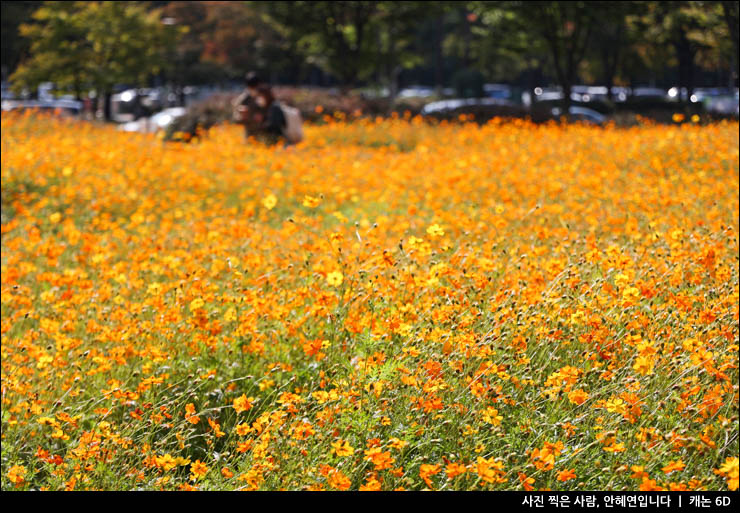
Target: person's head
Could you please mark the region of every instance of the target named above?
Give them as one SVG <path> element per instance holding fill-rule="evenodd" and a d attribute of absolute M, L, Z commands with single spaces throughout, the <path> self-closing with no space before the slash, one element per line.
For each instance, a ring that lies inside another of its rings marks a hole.
<path fill-rule="evenodd" d="M 257 87 L 253 93 L 255 103 L 258 107 L 263 108 L 269 107 L 274 101 L 274 97 L 270 88 L 264 84 Z"/>
<path fill-rule="evenodd" d="M 255 94 L 257 89 L 265 83 L 260 78 L 255 71 L 251 71 L 245 75 L 245 85 L 249 90 L 251 94 Z"/>

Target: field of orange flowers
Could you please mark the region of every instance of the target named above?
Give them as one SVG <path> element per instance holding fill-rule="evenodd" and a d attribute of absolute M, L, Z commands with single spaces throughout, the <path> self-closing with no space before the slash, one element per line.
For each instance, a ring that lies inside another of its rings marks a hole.
<path fill-rule="evenodd" d="M 193 143 L 164 143 L 155 136 L 117 132 L 115 128 L 36 116 L 2 114 L 2 489 L 485 490 L 733 490 L 738 489 L 738 122 L 622 128 L 493 121 L 481 127 L 471 123 L 428 125 L 416 119 L 332 120 L 306 128 L 307 142 L 287 149 L 245 143 L 239 126 L 221 126 Z"/>

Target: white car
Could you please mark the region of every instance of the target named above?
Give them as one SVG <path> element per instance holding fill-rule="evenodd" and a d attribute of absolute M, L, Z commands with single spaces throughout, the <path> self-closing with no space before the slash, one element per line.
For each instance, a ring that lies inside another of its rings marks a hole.
<path fill-rule="evenodd" d="M 119 129 L 123 131 L 149 133 L 155 132 L 166 129 L 168 125 L 178 118 L 185 114 L 186 109 L 182 107 L 173 107 L 164 110 L 148 118 L 142 118 L 138 120 L 121 124 Z"/>

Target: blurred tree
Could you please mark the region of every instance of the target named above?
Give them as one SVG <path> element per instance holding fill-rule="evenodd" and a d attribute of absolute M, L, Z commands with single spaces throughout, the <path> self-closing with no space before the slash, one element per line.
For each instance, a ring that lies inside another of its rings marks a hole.
<path fill-rule="evenodd" d="M 515 2 L 470 2 L 469 9 L 477 15 L 476 23 L 472 28 L 475 63 L 489 78 L 499 82 L 514 83 L 520 76 L 522 84 L 528 92 L 528 99 L 531 101 L 535 87 L 542 85 L 542 81 L 550 66 L 547 58 L 548 48 L 545 42 L 541 38 L 533 37 L 527 17 L 522 15 L 520 3 Z"/>
<path fill-rule="evenodd" d="M 207 3 L 196 1 L 174 1 L 168 2 L 162 8 L 163 21 L 172 25 L 185 28 L 174 49 L 174 57 L 170 72 L 169 81 L 178 84 L 201 84 L 220 80 L 226 77 L 222 65 L 212 62 L 206 62 L 203 57 L 205 46 L 204 42 L 210 29 L 208 25 Z"/>
<path fill-rule="evenodd" d="M 384 71 L 385 78 L 388 85 L 390 98 L 389 111 L 393 108 L 399 87 L 399 75 L 403 69 L 408 69 L 423 63 L 423 57 L 415 43 L 419 25 L 428 19 L 435 18 L 443 13 L 445 6 L 440 2 L 377 2 L 377 13 L 372 21 L 377 37 L 376 57 L 375 61 L 377 66 Z"/>
<path fill-rule="evenodd" d="M 740 2 L 736 1 L 721 1 L 724 18 L 726 22 L 731 39 L 733 50 L 734 51 L 733 60 L 734 64 L 737 65 L 738 57 L 738 20 L 739 16 L 738 12 L 740 7 Z"/>
<path fill-rule="evenodd" d="M 71 90 L 79 100 L 84 88 L 89 83 L 85 65 L 91 49 L 86 39 L 86 32 L 79 15 L 80 5 L 70 2 L 45 2 L 31 15 L 32 23 L 19 25 L 19 33 L 29 44 L 30 59 L 24 60 L 10 77 L 16 93 L 26 88 L 34 92 L 42 82 L 54 82 L 57 90 Z"/>
<path fill-rule="evenodd" d="M 296 42 L 297 50 L 303 54 L 309 63 L 314 63 L 339 78 L 345 89 L 370 76 L 377 65 L 373 24 L 377 19 L 380 10 L 378 2 L 364 1 L 298 1 L 294 2 L 272 2 L 259 4 L 272 21 L 281 27 L 281 31 L 289 33 L 292 40 Z"/>
<path fill-rule="evenodd" d="M 2 1 L 0 5 L 1 14 L 0 18 L 1 26 L 1 44 L 0 48 L 1 56 L 1 66 L 2 80 L 5 80 L 15 69 L 29 49 L 29 40 L 19 37 L 19 26 L 30 21 L 32 13 L 43 3 L 39 1 Z"/>
<path fill-rule="evenodd" d="M 619 69 L 620 62 L 624 59 L 624 55 L 630 45 L 627 17 L 636 10 L 635 2 L 614 1 L 599 2 L 603 14 L 598 27 L 594 34 L 592 49 L 593 60 L 598 63 L 600 81 L 607 87 L 607 96 L 609 100 L 613 100 L 613 89 Z"/>
<path fill-rule="evenodd" d="M 738 74 L 738 32 L 739 18 L 740 2 L 736 1 L 722 1 L 722 10 L 727 27 L 732 47 L 732 57 L 730 63 L 729 86 L 732 87 L 736 86 Z"/>
<path fill-rule="evenodd" d="M 249 3 L 241 2 L 218 1 L 220 2 L 206 2 L 206 18 L 205 23 L 208 29 L 203 35 L 204 48 L 202 57 L 205 62 L 211 62 L 221 65 L 230 77 L 242 77 L 247 69 L 266 69 L 271 63 L 265 50 L 279 45 L 279 34 Z"/>
<path fill-rule="evenodd" d="M 93 87 L 104 100 L 104 113 L 106 121 L 111 119 L 110 100 L 115 84 L 143 84 L 149 75 L 157 72 L 168 65 L 167 56 L 177 37 L 177 30 L 161 23 L 159 10 L 148 11 L 143 4 L 114 1 L 110 2 L 45 2 L 33 15 L 34 23 L 21 25 L 21 34 L 31 40 L 30 57 L 20 65 L 11 78 L 16 89 L 25 87 L 34 88 L 44 81 L 53 81 L 59 89 L 72 90 L 79 97 L 84 87 Z"/>
<path fill-rule="evenodd" d="M 81 22 L 86 32 L 86 38 L 91 50 L 85 67 L 91 83 L 104 99 L 104 114 L 106 121 L 111 119 L 110 98 L 115 84 L 143 84 L 151 74 L 155 74 L 173 64 L 167 58 L 175 44 L 178 34 L 176 27 L 162 24 L 160 10 L 147 11 L 144 5 L 128 2 L 112 1 L 114 2 L 79 2 L 84 4 L 80 12 Z"/>
<path fill-rule="evenodd" d="M 604 16 L 603 7 L 599 3 L 577 2 L 537 1 L 535 2 L 515 2 L 513 8 L 520 18 L 520 23 L 526 24 L 533 39 L 546 46 L 549 51 L 555 73 L 563 94 L 563 115 L 568 116 L 571 103 L 571 93 L 577 77 L 580 66 L 584 59 L 598 20 Z"/>
<path fill-rule="evenodd" d="M 693 93 L 697 69 L 697 60 L 701 57 L 716 60 L 724 53 L 723 44 L 731 42 L 723 20 L 723 11 L 721 3 L 713 2 L 674 1 L 670 2 L 652 2 L 645 4 L 646 12 L 634 20 L 637 30 L 643 35 L 642 44 L 652 48 L 670 48 L 678 68 L 680 98 L 684 101 L 689 101 Z"/>

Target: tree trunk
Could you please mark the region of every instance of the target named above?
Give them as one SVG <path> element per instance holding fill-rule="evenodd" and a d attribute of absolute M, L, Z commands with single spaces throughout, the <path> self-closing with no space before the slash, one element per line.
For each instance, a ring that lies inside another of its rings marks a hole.
<path fill-rule="evenodd" d="M 463 15 L 464 23 L 463 21 L 464 33 L 464 51 L 463 60 L 465 69 L 471 67 L 471 49 L 472 37 L 471 24 L 468 18 L 468 13 L 466 8 L 462 8 L 461 11 Z"/>
<path fill-rule="evenodd" d="M 737 71 L 735 67 L 738 60 L 738 40 L 739 36 L 738 25 L 738 2 L 734 1 L 722 1 L 723 12 L 729 31 L 731 38 L 734 58 L 731 67 L 732 71 Z"/>
<path fill-rule="evenodd" d="M 435 87 L 437 96 L 441 96 L 442 90 L 444 86 L 443 81 L 443 67 L 442 44 L 444 35 L 443 32 L 443 17 L 439 16 L 436 21 L 435 26 Z"/>
<path fill-rule="evenodd" d="M 681 30 L 674 45 L 679 64 L 679 81 L 680 93 L 685 87 L 686 95 L 679 95 L 684 102 L 689 103 L 693 93 L 694 57 L 694 52 L 691 46 L 691 42 L 687 38 L 685 31 Z"/>
<path fill-rule="evenodd" d="M 401 70 L 401 66 L 395 66 L 391 69 L 390 78 L 389 91 L 388 114 L 390 114 L 395 107 L 396 102 L 398 94 L 399 86 L 399 77 Z"/>
<path fill-rule="evenodd" d="M 392 24 L 389 28 L 389 42 L 388 61 L 389 97 L 387 114 L 390 114 L 395 106 L 396 98 L 398 94 L 398 80 L 401 69 L 401 67 L 396 64 L 396 50 L 395 46 L 396 36 L 394 28 Z"/>
<path fill-rule="evenodd" d="M 563 90 L 563 97 L 561 119 L 564 115 L 566 119 L 570 119 L 571 96 L 572 88 L 572 80 L 567 80 L 562 84 Z"/>
<path fill-rule="evenodd" d="M 106 91 L 103 96 L 103 103 L 104 101 L 103 107 L 104 121 L 108 122 L 112 121 L 112 92 Z"/>
<path fill-rule="evenodd" d="M 619 56 L 616 49 L 614 49 L 615 54 L 609 55 L 608 49 L 602 53 L 602 57 L 604 68 L 604 79 L 607 89 L 607 97 L 609 101 L 613 101 L 613 93 L 614 79 L 616 72 Z"/>
<path fill-rule="evenodd" d="M 74 88 L 75 98 L 78 102 L 82 100 L 82 96 L 81 87 L 79 76 L 76 72 L 74 78 Z"/>

